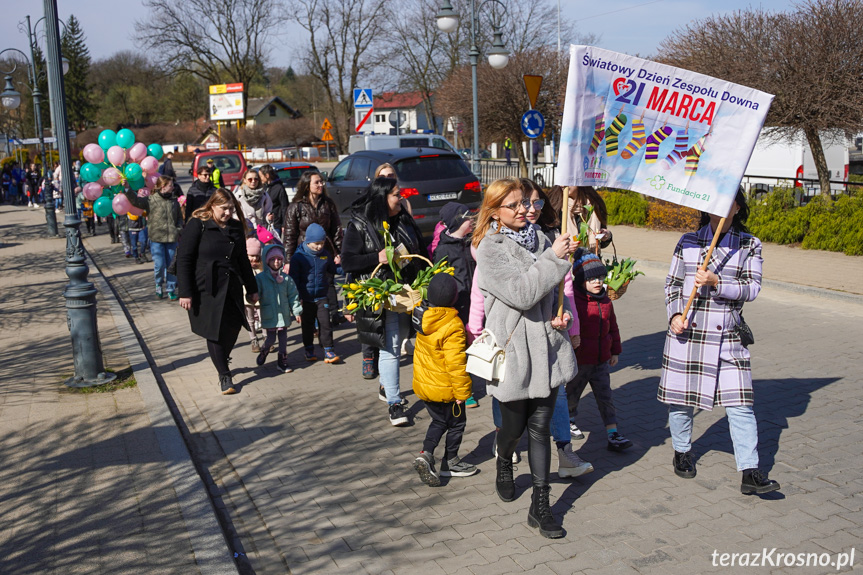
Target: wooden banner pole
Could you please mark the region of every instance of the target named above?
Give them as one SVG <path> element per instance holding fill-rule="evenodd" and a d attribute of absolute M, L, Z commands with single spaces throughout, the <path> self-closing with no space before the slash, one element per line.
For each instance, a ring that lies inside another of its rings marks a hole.
<path fill-rule="evenodd" d="M 710 259 L 720 236 L 723 228 L 726 221 L 727 217 L 720 218 L 720 220 L 714 233 L 712 241 L 703 263 L 700 268 L 702 270 L 706 270 Z M 698 288 L 694 285 L 684 310 L 681 318 L 686 319 L 689 311 L 697 292 Z"/>
<path fill-rule="evenodd" d="M 561 234 L 566 234 L 568 230 L 569 212 L 569 187 L 563 187 L 563 196 L 561 222 Z M 562 319 L 564 310 L 563 304 L 564 302 L 564 295 L 565 279 L 560 281 L 558 299 L 558 317 Z"/>

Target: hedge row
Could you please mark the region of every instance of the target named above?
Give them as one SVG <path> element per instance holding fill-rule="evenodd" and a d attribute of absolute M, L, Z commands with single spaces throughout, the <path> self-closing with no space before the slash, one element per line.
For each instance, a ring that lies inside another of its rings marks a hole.
<path fill-rule="evenodd" d="M 798 244 L 805 249 L 818 249 L 841 252 L 850 255 L 863 255 L 863 186 L 854 186 L 835 200 L 819 196 L 814 198 L 805 207 L 798 207 L 795 201 L 793 188 L 776 188 L 762 199 L 751 203 L 748 224 L 750 231 L 763 241 L 782 244 Z M 688 231 L 696 230 L 700 217 L 699 211 L 659 200 L 648 199 L 643 195 L 625 190 L 604 189 L 599 191 L 605 201 L 608 211 L 609 225 L 627 225 L 646 226 L 653 229 Z"/>

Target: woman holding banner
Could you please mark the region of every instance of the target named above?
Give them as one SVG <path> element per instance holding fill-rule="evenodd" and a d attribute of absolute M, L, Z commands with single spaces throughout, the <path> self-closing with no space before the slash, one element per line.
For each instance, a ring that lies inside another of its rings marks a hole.
<path fill-rule="evenodd" d="M 527 213 L 532 206 L 530 200 L 525 198 L 520 181 L 514 177 L 492 182 L 485 193 L 478 214 L 473 243 L 477 250 L 478 286 L 485 298 L 486 329 L 506 352 L 505 374 L 502 381 L 495 380 L 487 383 L 488 392 L 501 403 L 501 428 L 497 436 L 497 466 L 496 489 L 500 498 L 507 502 L 515 500 L 512 455 L 521 436 L 527 428 L 529 439 L 528 459 L 532 476 L 533 490 L 527 525 L 539 528 L 541 535 L 550 538 L 564 537 L 563 529 L 552 514 L 549 501 L 550 445 L 550 424 L 558 387 L 570 381 L 577 372 L 573 350 L 566 332 L 573 315 L 568 308 L 558 317 L 555 290 L 570 268 L 568 257 L 578 245 L 563 233 L 553 243 L 528 222 Z"/>
<path fill-rule="evenodd" d="M 669 423 L 674 451 L 673 471 L 682 478 L 695 478 L 696 467 L 690 451 L 694 408 L 710 410 L 716 405 L 725 406 L 738 470 L 743 474 L 741 488 L 743 494 L 761 494 L 780 489 L 780 485 L 759 469 L 757 426 L 752 406 L 754 401 L 748 344 L 753 341 L 741 314 L 744 303 L 755 299 L 760 291 L 762 274 L 761 241 L 749 234 L 745 224 L 749 212 L 744 194 L 740 188 L 728 218 L 702 213 L 701 227 L 697 232 L 685 234 L 677 244 L 665 286 L 669 325 L 663 357 L 663 366 L 658 399 L 669 406 Z M 715 233 L 720 235 L 706 269 L 700 269 Z M 698 289 L 690 314 L 685 312 L 686 300 L 693 287 Z"/>

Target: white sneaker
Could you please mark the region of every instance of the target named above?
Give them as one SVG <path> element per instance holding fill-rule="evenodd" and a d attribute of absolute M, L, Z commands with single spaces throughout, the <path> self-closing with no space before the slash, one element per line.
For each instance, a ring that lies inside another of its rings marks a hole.
<path fill-rule="evenodd" d="M 401 348 L 401 355 L 405 355 L 412 356 L 415 348 L 415 344 L 413 340 L 407 337 L 402 343 Z"/>
<path fill-rule="evenodd" d="M 493 444 L 493 454 L 496 460 L 498 455 L 497 450 L 497 431 L 495 434 Z M 512 463 L 515 464 L 519 462 L 519 455 L 517 451 L 514 451 L 511 458 Z"/>
<path fill-rule="evenodd" d="M 572 445 L 568 444 L 563 448 L 558 448 L 559 463 L 558 474 L 560 478 L 574 478 L 594 471 L 592 464 L 581 459 L 572 451 Z"/>
<path fill-rule="evenodd" d="M 585 435 L 579 429 L 575 423 L 570 423 L 570 430 L 572 439 L 577 439 L 581 440 L 585 439 Z"/>

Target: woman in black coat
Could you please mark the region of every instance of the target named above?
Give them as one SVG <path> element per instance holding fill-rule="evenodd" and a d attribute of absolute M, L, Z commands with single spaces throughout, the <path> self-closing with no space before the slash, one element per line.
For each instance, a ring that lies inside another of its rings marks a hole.
<path fill-rule="evenodd" d="M 195 211 L 185 227 L 179 245 L 177 257 L 178 287 L 181 307 L 188 311 L 192 332 L 207 340 L 209 354 L 217 370 L 222 394 L 235 394 L 228 360 L 241 328 L 249 329 L 245 319 L 242 288 L 246 288 L 248 303 L 255 303 L 258 299 L 257 286 L 246 250 L 246 219 L 234 219 L 235 214 L 241 214 L 239 203 L 227 189 L 217 189 L 203 207 Z"/>

